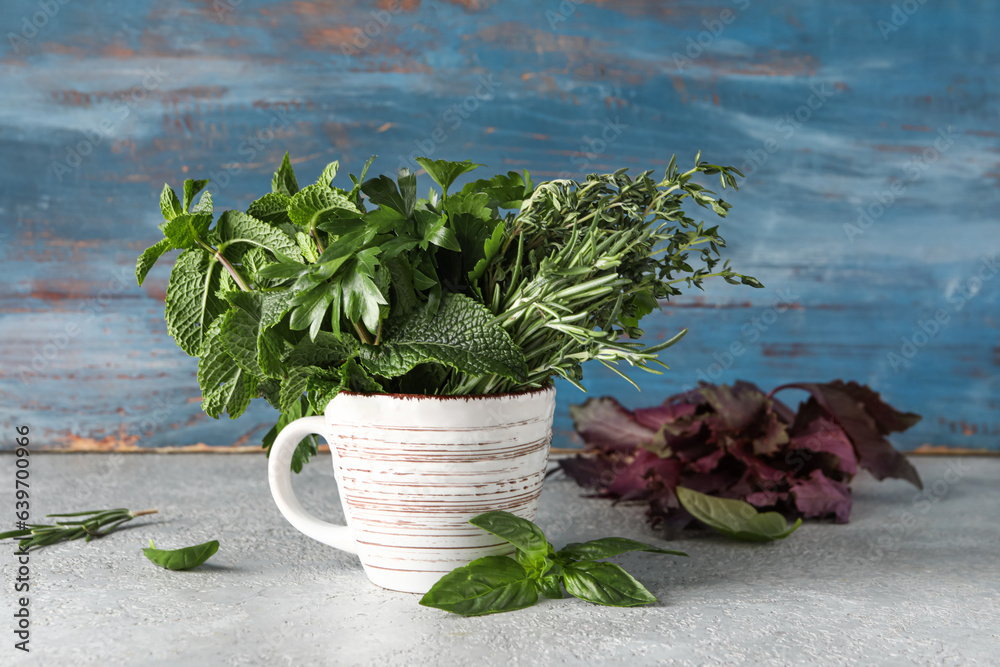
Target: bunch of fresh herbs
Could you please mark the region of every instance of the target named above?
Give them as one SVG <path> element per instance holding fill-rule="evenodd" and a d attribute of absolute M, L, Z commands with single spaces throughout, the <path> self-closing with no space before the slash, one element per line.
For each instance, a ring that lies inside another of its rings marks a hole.
<path fill-rule="evenodd" d="M 737 169 L 701 162 L 681 173 L 672 159 L 659 182 L 646 171 L 633 178 L 624 171 L 587 177 L 584 181 L 556 180 L 534 186 L 528 173 L 509 172 L 453 188 L 457 178 L 481 165 L 416 158 L 439 188 L 418 199 L 416 175 L 403 169 L 395 180 L 384 175 L 365 180 L 372 157 L 346 190 L 333 185 L 339 163 L 329 163 L 316 182 L 300 187 L 287 154 L 272 180 L 271 192 L 252 202 L 245 212 L 229 210 L 215 218 L 209 193 L 194 201 L 208 181 L 186 180 L 180 197 L 166 185 L 160 199 L 163 239 L 142 253 L 135 270 L 140 284 L 159 257 L 170 250 L 181 250 L 168 282 L 165 317 L 168 330 L 182 350 L 198 358 L 203 410 L 212 417 L 241 415 L 253 398 L 262 397 L 281 412 L 277 425 L 264 439 L 268 449 L 281 427 L 299 417 L 320 413 L 339 391 L 453 395 L 494 394 L 546 386 L 559 376 L 580 387 L 583 363 L 594 359 L 628 379 L 620 363 L 656 373 L 657 354 L 683 335 L 653 346 L 640 344 L 640 320 L 666 299 L 713 276 L 753 286 L 761 284 L 718 263 L 723 240 L 716 229 L 688 217 L 682 207 L 689 200 L 724 217 L 731 206 L 693 179 L 699 175 L 718 175 L 723 187 L 736 187 Z M 291 466 L 297 471 L 316 449 L 311 437 L 299 444 Z"/>

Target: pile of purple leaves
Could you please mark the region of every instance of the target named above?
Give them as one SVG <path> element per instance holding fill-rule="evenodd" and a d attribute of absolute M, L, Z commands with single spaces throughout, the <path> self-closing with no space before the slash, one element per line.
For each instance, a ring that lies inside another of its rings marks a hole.
<path fill-rule="evenodd" d="M 891 432 L 902 432 L 922 419 L 918 414 L 898 412 L 867 386 L 838 380 L 828 383 L 799 383 L 783 385 L 767 394 L 752 383 L 737 381 L 734 386 L 702 384 L 696 389 L 669 397 L 660 406 L 629 410 L 608 396 L 570 407 L 575 427 L 587 446 L 583 454 L 560 461 L 561 469 L 583 487 L 594 489 L 597 496 L 623 501 L 647 501 L 649 522 L 674 531 L 687 525 L 693 518 L 681 507 L 676 494 L 677 485 L 715 496 L 745 500 L 761 510 L 776 510 L 791 517 L 832 518 L 838 523 L 848 522 L 852 503 L 849 484 L 860 467 L 869 471 L 876 479 L 901 478 L 922 489 L 922 483 L 913 465 L 884 437 Z M 774 397 L 778 391 L 795 388 L 811 394 L 795 412 Z"/>

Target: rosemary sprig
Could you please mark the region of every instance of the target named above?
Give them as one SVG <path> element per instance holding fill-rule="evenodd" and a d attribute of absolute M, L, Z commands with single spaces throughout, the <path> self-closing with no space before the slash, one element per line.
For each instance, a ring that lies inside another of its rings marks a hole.
<path fill-rule="evenodd" d="M 94 510 L 72 513 L 49 514 L 45 517 L 54 518 L 70 517 L 74 518 L 56 521 L 54 525 L 38 524 L 25 524 L 26 528 L 0 533 L 0 539 L 20 539 L 18 546 L 21 551 L 47 546 L 59 542 L 85 538 L 86 543 L 96 537 L 103 537 L 122 524 L 140 516 L 158 513 L 157 509 L 143 510 L 134 512 L 124 508 L 105 510 Z"/>

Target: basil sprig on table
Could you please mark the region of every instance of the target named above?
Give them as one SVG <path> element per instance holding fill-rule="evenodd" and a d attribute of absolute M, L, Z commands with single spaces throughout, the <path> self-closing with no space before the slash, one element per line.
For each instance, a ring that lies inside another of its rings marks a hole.
<path fill-rule="evenodd" d="M 731 538 L 744 541 L 767 542 L 785 538 L 792 534 L 802 523 L 801 517 L 789 528 L 784 516 L 777 512 L 760 513 L 750 504 L 744 501 L 707 495 L 684 487 L 677 487 L 677 495 L 683 507 L 695 518 L 721 533 Z"/>
<path fill-rule="evenodd" d="M 583 543 L 572 543 L 557 552 L 546 539 L 542 530 L 532 522 L 503 511 L 493 511 L 472 518 L 469 522 L 512 544 L 516 550 L 514 558 L 506 556 L 489 556 L 478 559 L 445 575 L 420 599 L 420 604 L 467 616 L 474 616 L 522 609 L 536 604 L 540 595 L 553 599 L 563 599 L 563 587 L 571 595 L 599 605 L 626 607 L 652 603 L 657 599 L 639 582 L 618 565 L 600 560 L 628 552 L 637 551 L 683 556 L 687 554 L 624 538 L 610 537 Z"/>
<path fill-rule="evenodd" d="M 173 570 L 189 570 L 202 564 L 218 551 L 220 545 L 218 541 L 214 540 L 201 544 L 173 550 L 164 550 L 155 548 L 154 542 L 150 539 L 150 547 L 142 549 L 145 556 L 152 562 L 166 569 Z"/>

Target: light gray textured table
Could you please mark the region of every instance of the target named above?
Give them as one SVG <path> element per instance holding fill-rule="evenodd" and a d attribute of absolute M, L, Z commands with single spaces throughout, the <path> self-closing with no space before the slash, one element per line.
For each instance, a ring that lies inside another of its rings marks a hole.
<path fill-rule="evenodd" d="M 253 455 L 52 455 L 31 456 L 32 515 L 94 507 L 160 508 L 160 514 L 134 521 L 131 528 L 90 543 L 76 542 L 48 548 L 31 556 L 31 654 L 13 649 L 14 555 L 0 556 L 4 602 L 0 664 L 75 665 L 599 665 L 735 665 L 842 664 L 921 665 L 1000 664 L 1000 458 L 914 459 L 928 489 L 925 496 L 899 480 L 879 483 L 864 475 L 855 482 L 853 520 L 848 526 L 808 523 L 786 541 L 765 545 L 735 543 L 713 535 L 694 535 L 668 544 L 691 554 L 691 559 L 639 554 L 617 558 L 660 599 L 654 606 L 628 609 L 601 608 L 578 600 L 542 601 L 536 608 L 469 620 L 418 606 L 416 596 L 377 589 L 367 581 L 356 559 L 301 536 L 279 516 L 267 490 L 265 458 Z M 658 536 L 644 525 L 643 509 L 580 497 L 580 488 L 562 477 L 547 480 L 537 520 L 556 545 L 611 535 L 657 542 Z M 151 565 L 139 551 L 152 537 L 162 549 L 219 539 L 222 547 L 209 563 L 191 572 L 170 572 Z M 327 454 L 294 481 L 302 504 L 333 521 L 342 517 Z M 13 488 L 13 456 L 0 458 L 8 490 Z M 12 511 L 13 493 L 2 492 Z"/>

